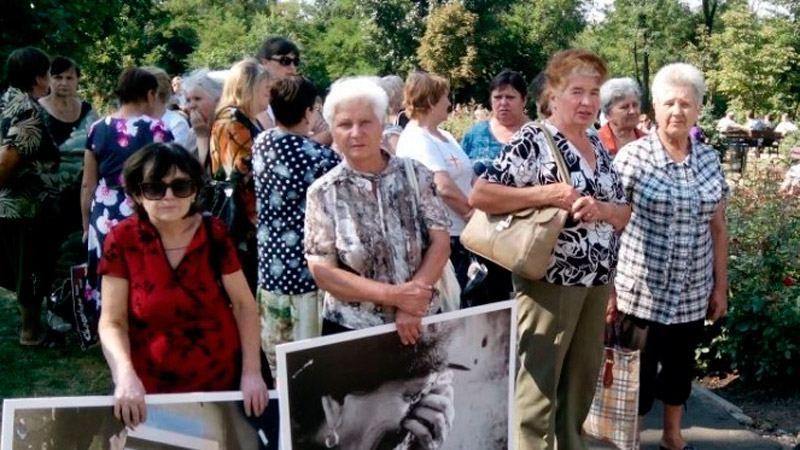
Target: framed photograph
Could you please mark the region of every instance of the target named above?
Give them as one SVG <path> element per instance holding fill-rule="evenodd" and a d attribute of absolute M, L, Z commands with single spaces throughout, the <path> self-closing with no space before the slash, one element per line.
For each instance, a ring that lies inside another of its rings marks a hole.
<path fill-rule="evenodd" d="M 423 318 L 423 334 L 416 344 L 405 346 L 400 342 L 395 325 L 391 324 L 280 345 L 277 349 L 282 446 L 284 450 L 328 448 L 409 449 L 427 448 L 444 449 L 504 449 L 512 447 L 511 418 L 514 390 L 516 354 L 516 303 L 507 301 Z"/>
<path fill-rule="evenodd" d="M 113 399 L 109 396 L 8 399 L 3 402 L 2 434 L 0 438 L 0 450 L 46 449 L 85 450 L 159 450 L 188 449 L 198 450 L 279 449 L 279 404 L 277 392 L 271 390 L 269 407 L 261 417 L 249 418 L 244 415 L 241 391 L 225 392 L 148 395 L 146 399 L 147 409 L 147 420 L 134 429 L 127 429 L 113 414 Z"/>

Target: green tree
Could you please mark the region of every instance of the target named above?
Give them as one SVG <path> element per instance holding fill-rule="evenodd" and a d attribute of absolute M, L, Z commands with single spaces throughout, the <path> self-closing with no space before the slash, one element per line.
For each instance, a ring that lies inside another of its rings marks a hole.
<path fill-rule="evenodd" d="M 475 45 L 475 25 L 477 21 L 477 14 L 469 11 L 461 4 L 454 2 L 435 8 L 428 17 L 426 23 L 426 29 L 418 49 L 418 55 L 421 67 L 428 71 L 437 73 L 447 78 L 454 89 L 474 80 L 476 74 L 475 65 L 477 58 L 477 49 Z"/>

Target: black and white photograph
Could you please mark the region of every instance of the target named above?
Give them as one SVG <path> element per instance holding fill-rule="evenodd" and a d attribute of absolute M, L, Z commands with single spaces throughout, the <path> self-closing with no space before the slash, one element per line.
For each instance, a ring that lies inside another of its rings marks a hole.
<path fill-rule="evenodd" d="M 202 450 L 279 449 L 279 405 L 277 392 L 270 391 L 270 403 L 262 416 L 255 418 L 244 416 L 241 392 L 228 392 L 147 395 L 147 421 L 133 429 L 126 428 L 113 414 L 113 399 L 109 396 L 14 399 L 4 400 L 3 407 L 2 438 L 0 438 L 0 450 L 162 450 L 185 449 Z"/>
<path fill-rule="evenodd" d="M 514 301 L 507 301 L 423 318 L 423 334 L 414 345 L 402 345 L 395 326 L 391 324 L 278 346 L 278 384 L 280 395 L 282 446 L 284 450 L 333 449 L 345 450 L 470 449 L 506 449 L 512 446 L 510 430 L 515 368 L 516 308 Z"/>

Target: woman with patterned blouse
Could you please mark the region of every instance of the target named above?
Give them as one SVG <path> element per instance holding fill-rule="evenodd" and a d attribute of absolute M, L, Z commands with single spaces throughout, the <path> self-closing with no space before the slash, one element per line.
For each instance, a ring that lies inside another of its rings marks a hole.
<path fill-rule="evenodd" d="M 322 335 L 396 322 L 403 343 L 413 343 L 421 331 L 421 318 L 438 310 L 439 300 L 432 286 L 439 280 L 449 254 L 449 220 L 442 201 L 433 190 L 433 174 L 420 164 L 394 157 L 380 148 L 387 97 L 381 88 L 367 78 L 351 78 L 334 84 L 324 106 L 323 114 L 331 126 L 335 144 L 345 160 L 312 184 L 307 193 L 305 228 L 305 253 L 309 268 L 319 288 L 324 291 Z M 409 179 L 415 175 L 419 186 L 419 196 L 415 192 Z M 406 173 L 406 167 L 413 168 L 413 173 Z"/>
<path fill-rule="evenodd" d="M 0 100 L 0 249 L 0 285 L 16 292 L 22 318 L 22 326 L 18 341 L 23 345 L 39 345 L 44 341 L 45 335 L 40 319 L 42 301 L 49 288 L 48 283 L 53 267 L 52 251 L 58 246 L 49 246 L 53 234 L 47 227 L 53 222 L 50 213 L 60 187 L 55 184 L 59 158 L 59 152 L 45 124 L 46 113 L 36 99 L 48 94 L 50 61 L 47 54 L 37 48 L 27 47 L 12 51 L 6 62 L 9 87 Z"/>
<path fill-rule="evenodd" d="M 727 312 L 727 229 L 725 217 L 725 199 L 728 189 L 717 154 L 710 146 L 691 142 L 689 134 L 699 115 L 705 88 L 703 75 L 696 67 L 686 64 L 672 64 L 662 68 L 655 76 L 651 89 L 657 126 L 656 131 L 622 148 L 614 160 L 614 166 L 620 175 L 626 196 L 632 207 L 631 220 L 621 237 L 618 272 L 615 280 L 616 294 L 609 306 L 609 320 L 620 310 L 623 328 L 635 327 L 648 332 L 642 351 L 639 413 L 647 414 L 656 396 L 664 402 L 664 416 L 661 448 L 671 450 L 692 450 L 680 434 L 683 407 L 690 393 L 695 350 L 701 336 L 704 320 L 716 320 Z"/>
<path fill-rule="evenodd" d="M 249 58 L 236 63 L 231 69 L 225 83 L 214 123 L 212 127 L 210 149 L 212 175 L 217 179 L 229 179 L 235 181 L 236 187 L 234 194 L 237 203 L 236 216 L 231 226 L 231 232 L 239 254 L 241 264 L 251 290 L 255 292 L 257 284 L 256 202 L 255 185 L 252 173 L 252 148 L 255 137 L 265 129 L 255 116 L 267 108 L 269 101 L 270 78 L 268 73 L 255 59 Z"/>
<path fill-rule="evenodd" d="M 545 93 L 551 114 L 546 122 L 525 124 L 476 184 L 470 200 L 474 206 L 492 214 L 502 214 L 523 209 L 553 206 L 569 211 L 570 215 L 557 241 L 545 279 L 532 281 L 513 275 L 518 307 L 519 361 L 516 395 L 516 441 L 518 449 L 552 449 L 556 447 L 574 450 L 587 448 L 582 435 L 582 426 L 591 403 L 603 353 L 604 314 L 616 263 L 617 233 L 625 227 L 630 214 L 619 177 L 612 168 L 609 156 L 595 134 L 588 132 L 599 110 L 599 90 L 607 72 L 605 63 L 596 55 L 584 50 L 565 50 L 554 55 L 547 64 Z M 560 178 L 552 151 L 561 152 L 570 173 L 571 185 Z M 546 133 L 551 134 L 557 148 L 550 148 Z"/>
<path fill-rule="evenodd" d="M 116 224 L 133 213 L 133 206 L 122 186 L 122 167 L 127 158 L 145 145 L 155 142 L 172 142 L 172 136 L 164 123 L 152 117 L 158 85 L 155 77 L 142 68 L 130 68 L 123 71 L 118 80 L 116 93 L 121 106 L 116 112 L 94 123 L 90 129 L 84 154 L 84 166 L 81 193 L 81 207 L 84 234 L 88 249 L 88 282 L 90 290 L 90 299 L 96 308 L 89 312 L 97 313 L 101 303 L 101 278 L 96 271 L 102 255 L 105 237 Z M 96 328 L 96 316 L 89 314 L 92 318 L 91 329 Z"/>

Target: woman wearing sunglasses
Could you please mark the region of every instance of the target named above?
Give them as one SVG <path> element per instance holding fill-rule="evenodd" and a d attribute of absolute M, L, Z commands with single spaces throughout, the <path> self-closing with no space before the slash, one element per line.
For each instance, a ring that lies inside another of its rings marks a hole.
<path fill-rule="evenodd" d="M 129 156 L 145 145 L 155 142 L 169 142 L 174 139 L 163 122 L 152 117 L 155 106 L 158 83 L 155 76 L 141 68 L 129 68 L 122 72 L 117 84 L 116 93 L 121 106 L 116 112 L 94 123 L 90 129 L 84 159 L 83 179 L 81 189 L 81 209 L 83 221 L 84 238 L 88 244 L 88 283 L 91 289 L 91 300 L 100 308 L 100 278 L 97 274 L 97 266 L 102 255 L 104 240 L 110 229 L 133 212 L 132 206 L 123 189 L 121 175 L 123 164 Z M 89 327 L 95 328 L 96 322 Z"/>
<path fill-rule="evenodd" d="M 144 394 L 205 391 L 242 390 L 246 415 L 261 415 L 268 402 L 267 388 L 261 373 L 258 312 L 237 258 L 236 251 L 224 225 L 218 218 L 202 218 L 197 197 L 203 174 L 200 163 L 189 153 L 177 144 L 150 144 L 132 155 L 125 164 L 124 173 L 125 190 L 132 199 L 137 214 L 119 223 L 107 237 L 100 272 L 104 275 L 103 290 L 104 303 L 99 328 L 103 350 L 114 380 L 115 415 L 127 425 L 133 427 L 146 420 Z"/>

